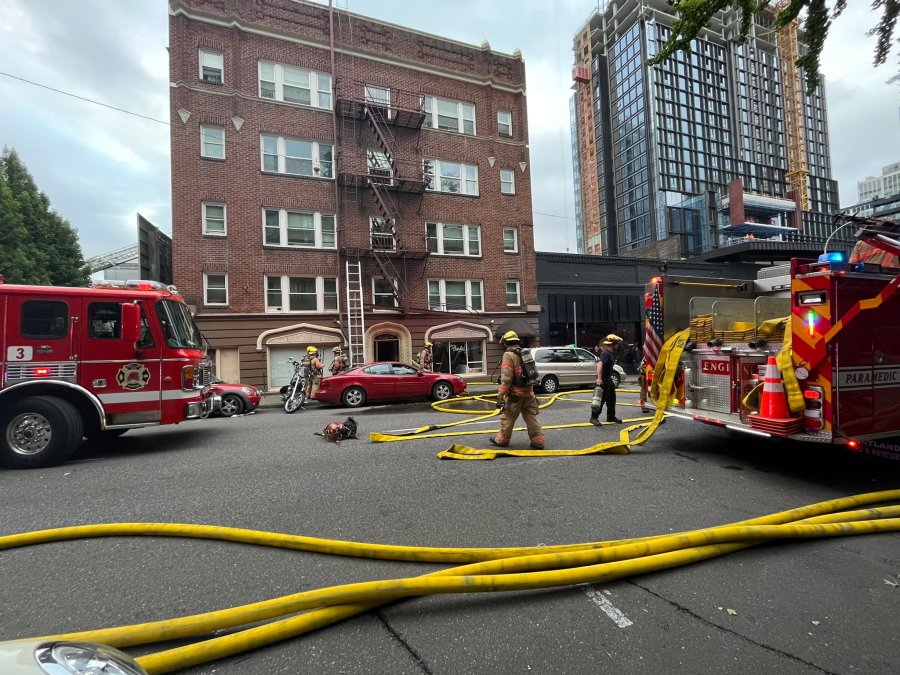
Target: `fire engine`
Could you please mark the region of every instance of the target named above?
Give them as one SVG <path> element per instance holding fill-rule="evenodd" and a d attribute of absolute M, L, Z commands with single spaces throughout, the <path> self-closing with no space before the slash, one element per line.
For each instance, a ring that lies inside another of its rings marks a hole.
<path fill-rule="evenodd" d="M 793 259 L 788 264 L 759 269 L 756 280 L 699 278 L 671 275 L 653 278 L 645 287 L 646 333 L 668 341 L 681 331 L 689 331 L 678 363 L 677 388 L 667 394 L 670 413 L 709 424 L 763 436 L 779 436 L 807 442 L 842 444 L 849 448 L 900 459 L 900 391 L 900 294 L 894 294 L 900 284 L 899 270 L 865 262 L 852 264 L 843 253 L 823 253 L 817 260 Z M 857 227 L 856 238 L 894 256 L 900 255 L 900 224 L 839 214 L 835 224 Z M 785 409 L 781 419 L 769 419 L 759 405 L 768 388 L 764 380 L 774 381 L 772 398 L 780 397 L 783 386 Z M 775 357 L 777 379 L 766 366 Z M 663 362 L 654 365 L 659 374 Z"/>
<path fill-rule="evenodd" d="M 203 339 L 176 288 L 152 281 L 97 282 L 90 288 L 50 287 L 4 284 L 0 275 L 0 373 L 0 465 L 12 468 L 43 467 L 66 461 L 78 448 L 84 437 L 117 436 L 132 428 L 172 424 L 209 415 L 215 403 L 210 391 L 210 365 L 205 355 Z"/>

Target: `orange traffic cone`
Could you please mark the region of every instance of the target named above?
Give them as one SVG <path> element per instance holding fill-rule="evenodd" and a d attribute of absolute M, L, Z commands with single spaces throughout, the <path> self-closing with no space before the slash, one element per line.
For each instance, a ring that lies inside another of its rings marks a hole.
<path fill-rule="evenodd" d="M 749 418 L 750 427 L 776 435 L 789 436 L 800 432 L 802 428 L 802 419 L 791 417 L 782 379 L 774 356 L 769 356 L 764 381 L 759 413 L 752 414 Z"/>
<path fill-rule="evenodd" d="M 789 409 L 782 379 L 774 356 L 769 356 L 766 371 L 760 407 L 760 416 L 772 419 L 785 419 L 790 417 Z"/>

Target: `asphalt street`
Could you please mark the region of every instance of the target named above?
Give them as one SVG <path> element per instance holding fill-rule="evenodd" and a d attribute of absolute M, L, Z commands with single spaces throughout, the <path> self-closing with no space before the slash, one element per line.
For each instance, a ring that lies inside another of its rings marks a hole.
<path fill-rule="evenodd" d="M 346 419 L 347 409 L 315 406 L 290 416 L 273 407 L 240 417 L 195 421 L 172 427 L 132 431 L 113 443 L 86 443 L 76 459 L 60 467 L 0 474 L 0 534 L 72 525 L 111 522 L 175 522 L 221 525 L 367 542 L 430 546 L 517 546 L 584 542 L 660 534 L 723 524 L 848 495 L 900 487 L 900 464 L 815 446 L 759 439 L 670 418 L 647 445 L 627 455 L 469 461 L 437 460 L 435 455 L 455 441 L 448 438 L 372 444 L 367 434 L 455 420 L 420 403 L 364 408 L 354 413 L 363 438 L 334 445 L 313 434 L 330 422 Z M 182 672 L 234 674 L 435 673 L 896 673 L 900 667 L 900 643 L 895 626 L 900 612 L 900 534 L 875 535 L 763 545 L 691 566 L 608 583 L 540 591 L 427 597 L 402 601 L 277 645 Z M 340 583 L 413 576 L 442 566 L 346 558 L 201 540 L 128 537 L 73 541 L 0 551 L 0 640 L 150 621 L 223 608 Z M 619 426 L 547 431 L 549 448 L 579 448 L 618 437 Z M 561 402 L 540 413 L 545 425 L 587 421 L 588 403 Z M 474 427 L 486 433 L 460 441 L 485 448 L 492 421 Z M 525 432 L 517 432 L 513 444 L 527 449 Z M 620 407 L 620 417 L 635 417 L 636 408 Z M 137 655 L 161 649 L 150 646 L 128 650 Z"/>

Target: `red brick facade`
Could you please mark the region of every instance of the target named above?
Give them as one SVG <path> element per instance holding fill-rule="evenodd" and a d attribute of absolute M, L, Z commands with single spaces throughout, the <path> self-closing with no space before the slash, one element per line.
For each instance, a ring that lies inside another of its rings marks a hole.
<path fill-rule="evenodd" d="M 397 238 L 402 248 L 420 255 L 391 258 L 403 289 L 399 311 L 373 310 L 372 277 L 384 277 L 372 256 L 363 256 L 368 360 L 375 360 L 374 338 L 398 338 L 397 360 L 409 360 L 425 341 L 482 341 L 482 380 L 500 357 L 495 335 L 510 319 L 520 319 L 537 329 L 537 303 L 523 59 L 509 56 L 334 10 L 334 89 L 327 109 L 261 98 L 260 61 L 332 75 L 328 7 L 289 0 L 170 0 L 170 34 L 174 277 L 217 355 L 220 376 L 271 388 L 279 383 L 274 360 L 311 342 L 323 349 L 348 340 L 344 265 L 350 252 L 371 250 L 370 217 L 380 215 L 372 189 L 342 184 L 338 176 L 367 174 L 366 149 L 378 149 L 378 140 L 365 120 L 334 114 L 336 100 L 364 100 L 365 83 L 390 88 L 393 105 L 418 108 L 422 95 L 475 105 L 475 135 L 424 128 L 393 128 L 393 159 L 407 177 L 411 168 L 420 182 L 424 158 L 478 166 L 478 197 L 427 191 L 423 194 L 391 194 L 399 210 Z M 334 145 L 333 178 L 306 177 L 262 171 L 262 134 Z M 264 244 L 264 209 L 336 215 L 336 247 L 302 248 Z M 327 312 L 276 312 L 267 310 L 266 277 L 336 277 L 339 310 Z M 437 222 L 480 226 L 480 256 L 425 255 L 427 223 Z M 478 312 L 429 312 L 429 280 L 481 280 L 484 307 Z M 225 128 L 224 160 L 201 157 L 201 125 Z M 203 234 L 203 203 L 226 206 L 226 234 Z M 205 304 L 204 277 L 227 274 L 227 303 Z M 201 80 L 200 49 L 221 55 L 222 83 Z M 500 169 L 513 170 L 515 195 L 501 194 Z M 503 229 L 517 228 L 518 252 L 504 252 Z M 498 111 L 512 112 L 512 136 L 498 133 Z M 519 305 L 507 305 L 507 280 L 520 282 Z M 478 371 L 477 344 L 469 355 L 470 370 Z"/>

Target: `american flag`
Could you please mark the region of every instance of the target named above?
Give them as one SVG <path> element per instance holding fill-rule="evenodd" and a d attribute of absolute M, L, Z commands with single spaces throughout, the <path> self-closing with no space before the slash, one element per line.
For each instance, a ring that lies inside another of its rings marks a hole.
<path fill-rule="evenodd" d="M 647 309 L 646 313 L 647 319 L 645 323 L 645 329 L 646 333 L 643 348 L 644 355 L 648 363 L 651 367 L 655 367 L 663 342 L 663 315 L 661 305 L 661 300 L 658 285 L 654 285 L 651 304 Z"/>

